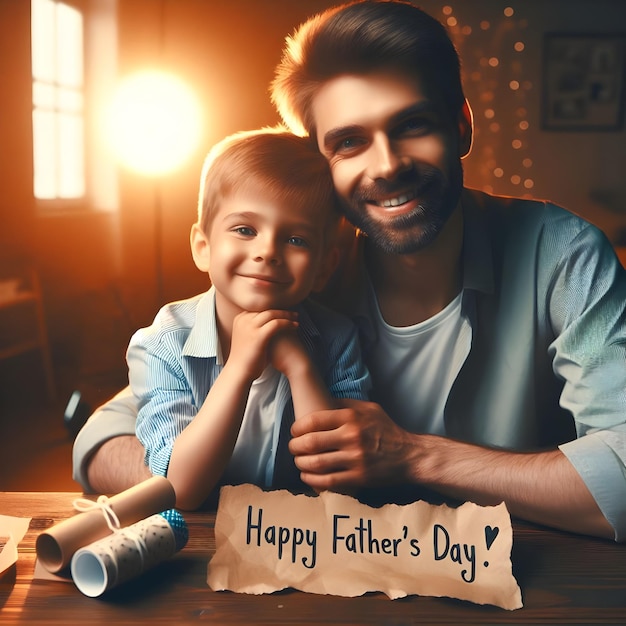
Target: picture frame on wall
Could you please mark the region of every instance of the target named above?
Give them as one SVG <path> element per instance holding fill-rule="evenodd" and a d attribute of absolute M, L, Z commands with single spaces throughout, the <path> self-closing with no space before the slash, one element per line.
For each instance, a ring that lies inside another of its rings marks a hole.
<path fill-rule="evenodd" d="M 626 54 L 626 33 L 598 34 L 546 33 L 544 41 L 543 112 L 542 116 L 543 128 L 548 130 L 607 131 L 621 129 L 624 121 Z"/>

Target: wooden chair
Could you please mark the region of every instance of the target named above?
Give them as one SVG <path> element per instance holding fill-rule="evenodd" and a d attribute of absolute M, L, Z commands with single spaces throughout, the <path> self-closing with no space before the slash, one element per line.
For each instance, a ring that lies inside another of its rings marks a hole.
<path fill-rule="evenodd" d="M 56 389 L 48 334 L 39 275 L 35 267 L 27 261 L 1 260 L 0 265 L 0 360 L 10 359 L 24 353 L 37 350 L 41 356 L 47 396 L 50 402 L 56 401 Z"/>

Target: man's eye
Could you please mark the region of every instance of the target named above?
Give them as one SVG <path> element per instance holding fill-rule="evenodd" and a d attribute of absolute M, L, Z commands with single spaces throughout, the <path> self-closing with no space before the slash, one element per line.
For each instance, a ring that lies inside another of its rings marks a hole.
<path fill-rule="evenodd" d="M 339 154 L 344 154 L 352 152 L 360 148 L 364 144 L 364 140 L 357 137 L 346 137 L 337 142 L 335 146 L 335 152 Z"/>
<path fill-rule="evenodd" d="M 432 125 L 431 121 L 424 118 L 409 118 L 401 123 L 397 128 L 397 134 L 410 134 L 423 133 L 427 132 L 431 129 Z"/>

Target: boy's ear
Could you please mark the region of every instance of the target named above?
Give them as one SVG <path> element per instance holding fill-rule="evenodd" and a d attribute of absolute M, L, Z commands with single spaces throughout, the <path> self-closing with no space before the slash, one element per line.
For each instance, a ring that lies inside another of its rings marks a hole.
<path fill-rule="evenodd" d="M 314 283 L 313 286 L 313 292 L 321 292 L 339 264 L 340 256 L 338 245 L 332 245 L 328 249 L 322 262 Z"/>
<path fill-rule="evenodd" d="M 196 223 L 191 227 L 190 238 L 190 243 L 192 255 L 195 265 L 201 271 L 209 273 L 210 259 L 210 248 L 208 238 L 198 223 Z"/>
<path fill-rule="evenodd" d="M 459 144 L 460 158 L 465 158 L 470 154 L 472 146 L 473 136 L 473 114 L 471 108 L 467 99 L 466 99 L 460 112 L 458 122 L 460 143 Z"/>

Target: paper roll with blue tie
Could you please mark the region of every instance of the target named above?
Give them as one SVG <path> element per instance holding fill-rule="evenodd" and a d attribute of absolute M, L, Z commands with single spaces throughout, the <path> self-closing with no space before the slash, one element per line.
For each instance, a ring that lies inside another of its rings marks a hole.
<path fill-rule="evenodd" d="M 153 515 L 130 526 L 119 529 L 107 536 L 77 550 L 71 558 L 71 573 L 75 584 L 82 593 L 90 597 L 96 597 L 113 588 L 127 581 L 137 577 L 157 564 L 170 558 L 187 544 L 188 530 L 184 519 L 178 511 L 172 509 Z"/>

